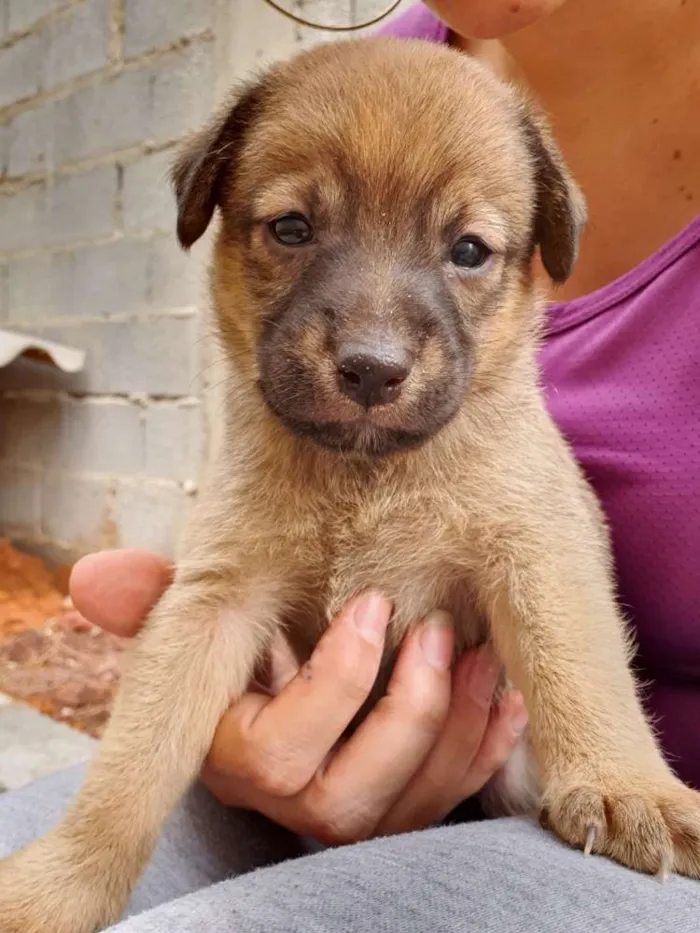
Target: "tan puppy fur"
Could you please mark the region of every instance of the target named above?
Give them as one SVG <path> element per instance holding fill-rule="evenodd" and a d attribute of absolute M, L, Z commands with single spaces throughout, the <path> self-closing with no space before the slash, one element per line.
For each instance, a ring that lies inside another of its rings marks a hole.
<path fill-rule="evenodd" d="M 526 695 L 542 812 L 552 829 L 573 846 L 591 849 L 641 871 L 700 875 L 700 796 L 682 785 L 665 764 L 640 707 L 629 665 L 629 644 L 613 592 L 608 540 L 597 504 L 543 404 L 534 363 L 542 308 L 531 272 L 536 248 L 552 279 L 564 280 L 573 263 L 583 204 L 540 117 L 512 91 L 465 56 L 427 43 L 381 39 L 328 45 L 273 69 L 187 145 L 175 169 L 180 239 L 187 247 L 203 234 L 216 209 L 221 213 L 212 266 L 212 293 L 221 345 L 230 364 L 224 438 L 194 516 L 176 578 L 140 634 L 102 747 L 77 799 L 57 829 L 0 865 L 1 933 L 89 933 L 117 919 L 171 809 L 200 769 L 221 714 L 243 690 L 276 629 L 284 625 L 300 656 L 307 656 L 330 618 L 352 594 L 377 587 L 394 601 L 390 654 L 409 626 L 437 606 L 453 614 L 461 648 L 491 637 L 511 679 Z M 404 365 L 405 374 L 383 386 L 382 405 L 353 401 L 353 361 L 366 351 Z M 496 806 L 529 807 L 528 793 L 512 776 L 489 789 Z M 485 260 L 467 269 L 457 261 L 454 243 L 475 235 L 490 247 Z M 291 213 L 293 245 L 279 243 L 278 217 Z"/>

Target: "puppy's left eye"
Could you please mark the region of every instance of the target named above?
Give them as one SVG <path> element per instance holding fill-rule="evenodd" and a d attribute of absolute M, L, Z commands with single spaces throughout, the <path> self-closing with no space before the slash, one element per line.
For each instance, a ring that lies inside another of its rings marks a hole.
<path fill-rule="evenodd" d="M 313 231 L 309 222 L 302 214 L 290 213 L 277 218 L 270 222 L 268 226 L 273 237 L 281 245 L 293 247 L 307 245 L 313 238 Z"/>
<path fill-rule="evenodd" d="M 492 252 L 481 239 L 475 236 L 466 236 L 459 239 L 452 247 L 450 258 L 452 263 L 462 268 L 471 269 L 477 269 L 483 266 L 492 254 Z"/>

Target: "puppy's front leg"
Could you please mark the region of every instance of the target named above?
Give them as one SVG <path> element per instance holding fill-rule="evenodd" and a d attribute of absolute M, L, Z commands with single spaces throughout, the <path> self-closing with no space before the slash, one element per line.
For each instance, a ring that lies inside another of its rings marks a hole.
<path fill-rule="evenodd" d="M 151 854 L 167 815 L 197 774 L 209 748 L 216 726 L 232 697 L 244 691 L 255 664 L 273 628 L 278 609 L 273 587 L 259 583 L 231 589 L 231 581 L 218 578 L 174 583 L 153 612 L 138 639 L 108 727 L 83 788 L 61 823 L 49 834 L 0 864 L 0 930 L 4 933 L 92 933 L 118 919 L 134 883 Z"/>
<path fill-rule="evenodd" d="M 575 846 L 604 854 L 647 874 L 673 871 L 700 878 L 700 794 L 683 786 L 665 763 L 641 707 L 629 665 L 629 645 L 623 621 L 617 609 L 608 572 L 609 557 L 606 539 L 585 494 L 573 482 L 560 501 L 554 485 L 535 502 L 554 502 L 548 519 L 532 522 L 525 509 L 518 512 L 518 526 L 499 538 L 511 544 L 494 546 L 485 576 L 490 580 L 483 600 L 490 617 L 493 637 L 510 676 L 525 694 L 530 716 L 530 734 L 540 772 L 545 820 L 560 836 Z"/>

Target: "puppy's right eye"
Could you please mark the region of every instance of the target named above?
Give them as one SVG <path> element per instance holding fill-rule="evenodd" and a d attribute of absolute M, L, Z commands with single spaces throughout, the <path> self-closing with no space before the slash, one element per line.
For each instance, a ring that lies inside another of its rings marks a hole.
<path fill-rule="evenodd" d="M 290 213 L 277 218 L 267 224 L 274 239 L 281 245 L 294 247 L 306 245 L 313 239 L 313 231 L 311 225 L 303 215 L 295 213 Z"/>
<path fill-rule="evenodd" d="M 455 243 L 452 248 L 450 257 L 453 264 L 465 269 L 474 270 L 478 269 L 485 265 L 492 253 L 488 246 L 479 238 L 475 236 L 464 236 Z"/>

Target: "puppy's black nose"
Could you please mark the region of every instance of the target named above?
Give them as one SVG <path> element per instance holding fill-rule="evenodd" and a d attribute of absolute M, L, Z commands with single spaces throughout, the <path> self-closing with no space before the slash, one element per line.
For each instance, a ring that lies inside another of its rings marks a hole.
<path fill-rule="evenodd" d="M 402 386 L 410 372 L 411 362 L 407 353 L 398 346 L 376 347 L 355 345 L 341 348 L 337 358 L 338 384 L 342 393 L 364 407 L 368 407 L 386 404 L 395 400 L 401 392 Z"/>

